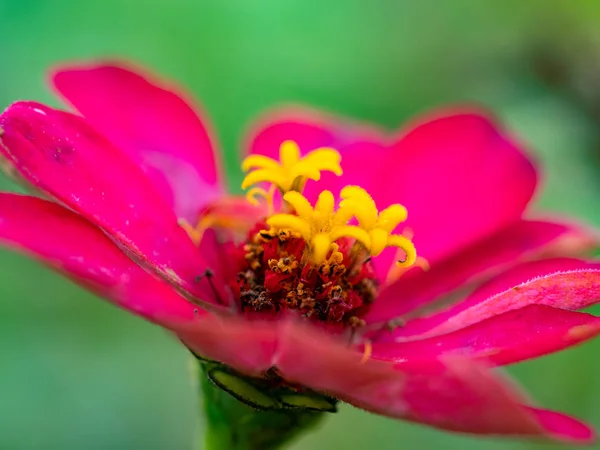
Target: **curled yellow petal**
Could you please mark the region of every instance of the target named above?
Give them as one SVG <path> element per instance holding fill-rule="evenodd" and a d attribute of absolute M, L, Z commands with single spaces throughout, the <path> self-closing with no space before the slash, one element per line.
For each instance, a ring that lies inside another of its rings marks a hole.
<path fill-rule="evenodd" d="M 379 215 L 376 226 L 385 230 L 390 233 L 398 226 L 398 224 L 406 220 L 408 216 L 407 209 L 403 206 L 399 204 L 393 204 L 382 211 Z"/>
<path fill-rule="evenodd" d="M 398 267 L 407 267 L 411 266 L 415 263 L 417 256 L 416 250 L 414 244 L 407 238 L 403 236 L 399 235 L 390 235 L 388 238 L 388 246 L 392 246 L 397 247 L 401 249 L 405 252 L 406 256 L 405 260 L 395 262 Z"/>
<path fill-rule="evenodd" d="M 369 251 L 371 247 L 371 240 L 369 234 L 364 230 L 358 227 L 354 226 L 342 226 L 334 229 L 330 234 L 331 240 L 334 241 L 342 237 L 348 237 L 353 238 L 364 245 Z"/>
<path fill-rule="evenodd" d="M 320 169 L 310 164 L 305 161 L 300 161 L 292 167 L 289 172 L 289 178 L 293 180 L 297 179 L 299 177 L 303 177 L 317 181 L 320 179 L 321 173 Z"/>
<path fill-rule="evenodd" d="M 313 214 L 313 209 L 310 203 L 303 195 L 295 191 L 291 191 L 286 193 L 283 197 L 285 201 L 289 203 L 295 210 L 299 217 L 307 221 L 310 220 Z"/>
<path fill-rule="evenodd" d="M 324 233 L 319 233 L 314 236 L 310 242 L 311 246 L 311 258 L 313 263 L 317 264 L 323 262 L 326 258 L 331 246 L 332 242 L 330 238 L 331 237 Z"/>
<path fill-rule="evenodd" d="M 277 185 L 286 185 L 286 180 L 285 176 L 278 171 L 273 171 L 265 169 L 260 169 L 249 173 L 244 179 L 241 184 L 242 189 L 246 189 L 258 183 L 264 182 L 268 182 Z"/>
<path fill-rule="evenodd" d="M 283 193 L 293 190 L 302 191 L 307 180 L 319 180 L 322 172 L 329 171 L 339 176 L 343 173 L 340 164 L 341 156 L 335 149 L 323 147 L 312 151 L 305 156 L 301 158 L 299 146 L 293 141 L 287 140 L 281 143 L 279 151 L 279 161 L 263 155 L 249 155 L 242 163 L 242 170 L 248 173 L 242 183 L 242 188 L 246 189 L 258 183 L 269 183 L 275 186 Z"/>
<path fill-rule="evenodd" d="M 248 155 L 243 161 L 241 167 L 242 171 L 246 172 L 250 170 L 256 168 L 270 170 L 278 170 L 280 166 L 277 161 L 269 157 L 262 155 Z"/>
<path fill-rule="evenodd" d="M 307 241 L 309 241 L 311 236 L 311 230 L 310 226 L 306 221 L 299 217 L 291 214 L 275 214 L 267 219 L 267 224 L 271 227 L 281 229 L 289 229 L 298 233 Z"/>
<path fill-rule="evenodd" d="M 379 229 L 374 229 L 369 233 L 371 241 L 371 247 L 370 252 L 372 256 L 378 256 L 388 245 L 389 239 L 389 234 L 385 230 Z"/>
<path fill-rule="evenodd" d="M 335 204 L 335 200 L 333 195 L 331 191 L 325 190 L 319 194 L 317 202 L 315 206 L 315 210 L 320 212 L 323 214 L 332 215 L 334 210 Z"/>
<path fill-rule="evenodd" d="M 363 188 L 356 186 L 346 186 L 341 190 L 340 197 L 343 199 L 340 203 L 340 209 L 347 209 L 352 212 L 359 222 L 362 227 L 368 230 L 374 227 L 378 218 L 378 211 L 375 203 L 373 199 Z"/>
<path fill-rule="evenodd" d="M 300 150 L 296 142 L 290 140 L 286 140 L 281 144 L 280 149 L 280 157 L 281 163 L 284 168 L 288 169 L 294 166 L 299 161 L 300 157 Z"/>

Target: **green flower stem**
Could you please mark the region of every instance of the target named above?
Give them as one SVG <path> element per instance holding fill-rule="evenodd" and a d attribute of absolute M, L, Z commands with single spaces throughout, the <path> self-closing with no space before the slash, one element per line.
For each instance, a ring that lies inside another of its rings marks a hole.
<path fill-rule="evenodd" d="M 204 409 L 206 420 L 205 450 L 267 450 L 280 449 L 294 438 L 304 431 L 313 428 L 322 418 L 324 413 L 301 408 L 289 409 L 282 409 L 258 410 L 241 402 L 209 380 L 207 373 L 212 364 L 199 361 L 199 369 L 200 384 L 204 397 Z"/>

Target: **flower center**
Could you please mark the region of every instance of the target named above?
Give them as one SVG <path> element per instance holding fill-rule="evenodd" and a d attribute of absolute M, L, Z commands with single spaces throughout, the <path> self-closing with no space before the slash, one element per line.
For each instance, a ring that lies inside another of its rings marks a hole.
<path fill-rule="evenodd" d="M 289 229 L 263 229 L 259 226 L 254 230 L 251 240 L 243 245 L 244 256 L 247 269 L 239 275 L 238 281 L 242 309 L 246 311 L 269 312 L 278 312 L 282 310 L 296 310 L 305 317 L 331 323 L 342 323 L 356 326 L 361 324 L 360 317 L 362 312 L 375 298 L 377 284 L 371 265 L 364 256 L 361 263 L 353 240 L 345 237 L 332 244 L 330 251 L 322 261 L 315 263 L 307 259 L 307 244 L 300 234 Z"/>
<path fill-rule="evenodd" d="M 241 307 L 244 311 L 277 312 L 285 309 L 298 311 L 307 318 L 357 327 L 364 323 L 360 318 L 376 297 L 378 284 L 370 259 L 379 255 L 386 247 L 395 247 L 400 256 L 396 264 L 403 269 L 415 264 L 416 252 L 410 238 L 392 232 L 407 216 L 407 211 L 401 204 L 394 204 L 380 211 L 367 191 L 357 186 L 346 186 L 340 191 L 338 207 L 333 192 L 323 189 L 314 205 L 301 193 L 308 180 L 320 181 L 322 171 L 332 172 L 338 176 L 342 174 L 340 153 L 331 148 L 319 148 L 302 157 L 296 142 L 284 141 L 280 148 L 280 161 L 261 155 L 251 155 L 242 162 L 242 169 L 248 173 L 242 183 L 242 188 L 247 189 L 247 199 L 253 204 L 257 204 L 263 199 L 269 207 L 269 216 L 255 226 L 242 246 L 245 270 L 238 277 Z M 281 211 L 274 212 L 275 194 L 281 194 Z"/>

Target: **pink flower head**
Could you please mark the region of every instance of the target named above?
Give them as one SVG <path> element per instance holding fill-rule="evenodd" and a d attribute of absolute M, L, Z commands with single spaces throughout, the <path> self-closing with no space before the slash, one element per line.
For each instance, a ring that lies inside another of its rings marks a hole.
<path fill-rule="evenodd" d="M 218 155 L 206 123 L 177 90 L 127 68 L 107 65 L 61 68 L 52 77 L 54 88 L 82 115 L 77 115 L 32 102 L 15 102 L 0 117 L 0 142 L 4 168 L 47 198 L 0 193 L 0 238 L 4 244 L 35 256 L 111 302 L 174 332 L 196 355 L 227 365 L 229 373 L 249 382 L 268 381 L 264 394 L 269 407 L 296 406 L 282 391 L 339 399 L 373 412 L 459 432 L 549 437 L 574 442 L 590 442 L 594 432 L 586 425 L 562 413 L 539 408 L 491 367 L 533 358 L 574 345 L 600 333 L 600 319 L 578 311 L 600 298 L 600 264 L 565 258 L 596 244 L 595 236 L 577 225 L 522 218 L 536 186 L 535 168 L 513 140 L 480 111 L 440 111 L 392 135 L 310 112 L 286 111 L 267 119 L 250 138 L 243 162 L 245 197 L 226 194 Z"/>

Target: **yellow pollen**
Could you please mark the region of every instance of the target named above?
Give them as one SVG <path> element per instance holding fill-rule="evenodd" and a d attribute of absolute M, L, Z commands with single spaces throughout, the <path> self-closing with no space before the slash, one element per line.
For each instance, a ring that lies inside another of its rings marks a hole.
<path fill-rule="evenodd" d="M 283 141 L 280 147 L 280 161 L 261 155 L 251 155 L 245 158 L 242 164 L 242 170 L 248 173 L 242 182 L 242 189 L 246 189 L 256 184 L 266 182 L 277 188 L 284 194 L 290 191 L 302 192 L 305 184 L 308 179 L 319 181 L 322 172 L 327 171 L 332 172 L 338 176 L 343 173 L 340 165 L 341 157 L 338 151 L 326 147 L 315 149 L 302 158 L 298 146 L 294 141 Z"/>
<path fill-rule="evenodd" d="M 397 203 L 379 213 L 371 196 L 362 188 L 355 186 L 346 186 L 340 193 L 341 201 L 337 210 L 335 210 L 335 198 L 329 190 L 322 191 L 314 207 L 310 203 L 301 193 L 294 191 L 286 192 L 282 198 L 292 207 L 296 214 L 283 213 L 270 216 L 266 222 L 271 228 L 290 230 L 299 234 L 307 242 L 313 263 L 318 264 L 324 262 L 331 250 L 335 251 L 331 244 L 343 237 L 349 237 L 359 243 L 373 256 L 378 256 L 386 247 L 396 247 L 404 253 L 405 257 L 396 263 L 401 267 L 411 267 L 416 261 L 416 251 L 410 239 L 398 234 L 391 234 L 395 227 L 407 218 L 406 209 Z M 355 218 L 359 225 L 349 225 Z"/>

